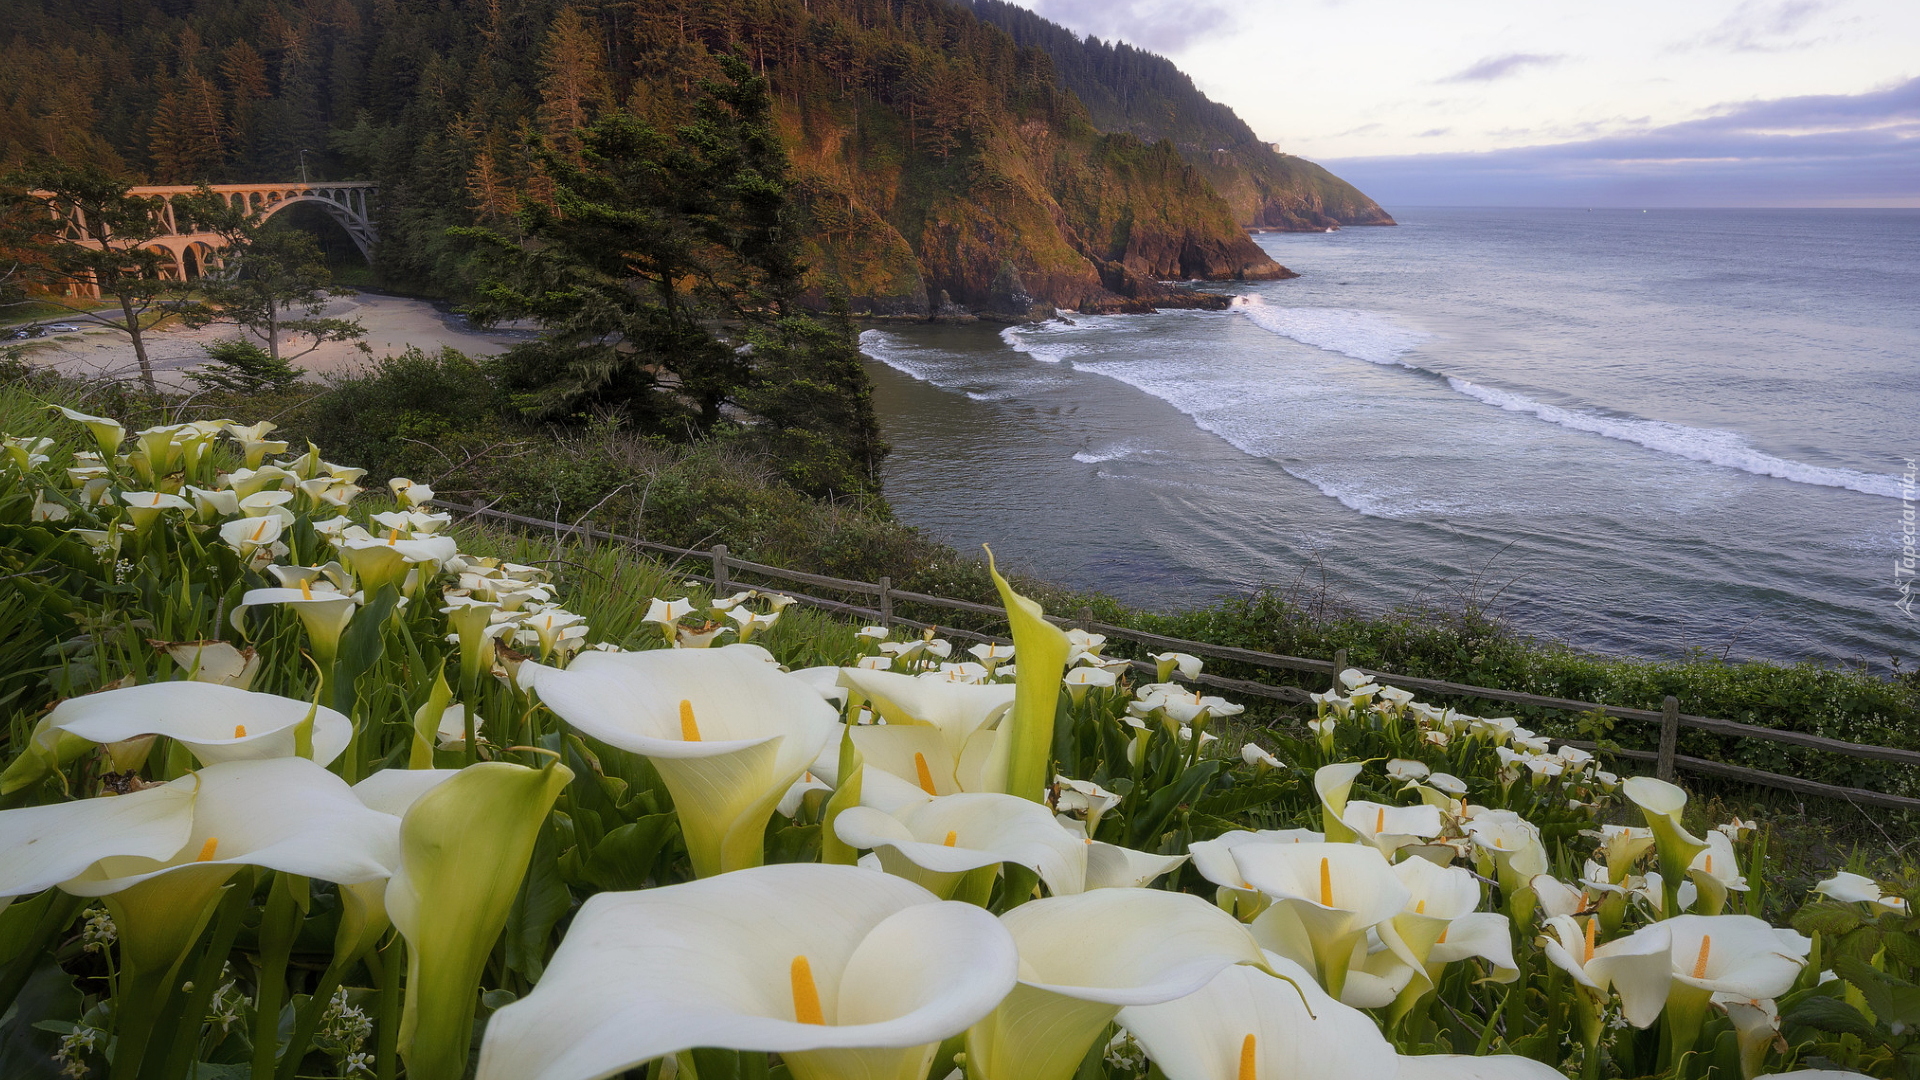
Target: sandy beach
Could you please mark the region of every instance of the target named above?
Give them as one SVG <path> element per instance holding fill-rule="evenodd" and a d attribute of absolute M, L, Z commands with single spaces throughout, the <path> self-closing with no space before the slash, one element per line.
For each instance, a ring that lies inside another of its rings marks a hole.
<path fill-rule="evenodd" d="M 521 329 L 479 330 L 464 318 L 426 301 L 368 293 L 333 300 L 322 313 L 325 318 L 358 319 L 368 333 L 360 342 L 331 342 L 294 361 L 312 380 L 353 373 L 382 358 L 402 353 L 412 345 L 431 353 L 450 346 L 472 356 L 494 355 L 534 335 Z M 133 350 L 126 334 L 89 325 L 83 318 L 70 318 L 63 321 L 82 330 L 33 340 L 24 355 L 28 361 L 75 377 L 93 379 L 130 379 L 139 376 Z M 147 334 L 148 353 L 161 385 L 175 389 L 192 389 L 183 376 L 206 361 L 205 344 L 245 333 L 230 323 L 215 323 L 196 330 L 172 325 Z M 302 348 L 306 342 L 283 338 L 283 350 Z"/>

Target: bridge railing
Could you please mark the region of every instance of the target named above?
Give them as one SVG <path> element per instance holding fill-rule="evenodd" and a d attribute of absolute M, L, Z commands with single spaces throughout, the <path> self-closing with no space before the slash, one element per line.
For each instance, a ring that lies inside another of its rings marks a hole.
<path fill-rule="evenodd" d="M 1659 726 L 1659 751 L 1609 747 L 1606 752 L 1628 760 L 1653 763 L 1659 777 L 1672 780 L 1676 770 L 1872 807 L 1920 812 L 1920 798 L 1824 783 L 1675 752 L 1680 729 L 1795 747 L 1855 759 L 1885 762 L 1920 770 L 1920 751 L 1852 742 L 1680 712 L 1677 698 L 1668 695 L 1659 711 L 1539 695 L 1361 668 L 1363 674 L 1402 688 L 1445 697 L 1480 699 L 1575 713 L 1602 713 L 1617 719 Z M 851 603 L 787 589 L 774 590 L 822 611 L 874 620 L 883 625 L 933 630 L 936 625 L 899 616 L 894 609 L 897 602 L 1005 620 L 1001 607 L 894 588 L 888 578 L 867 582 L 810 573 L 734 558 L 723 543 L 704 550 L 683 548 L 602 530 L 587 523 L 567 524 L 476 506 L 433 499 L 432 505 L 460 514 L 499 521 L 579 539 L 609 541 L 643 551 L 707 563 L 707 574 L 689 573 L 686 578 L 711 584 L 716 595 L 726 592 L 748 575 L 870 598 L 872 603 Z M 1304 658 L 1165 636 L 1094 620 L 1084 608 L 1076 619 L 1049 615 L 1050 621 L 1165 651 L 1175 651 L 1257 667 L 1335 676 L 1348 668 L 1344 649 L 1329 659 Z M 1201 673 L 1197 683 L 1233 693 L 1295 704 L 1306 703 L 1309 694 L 1301 688 Z M 943 635 L 981 642 L 1010 643 L 1011 638 L 943 625 L 936 627 Z M 1553 742 L 1592 750 L 1592 742 L 1557 738 Z M 1134 667 L 1151 672 L 1156 665 L 1133 660 Z"/>

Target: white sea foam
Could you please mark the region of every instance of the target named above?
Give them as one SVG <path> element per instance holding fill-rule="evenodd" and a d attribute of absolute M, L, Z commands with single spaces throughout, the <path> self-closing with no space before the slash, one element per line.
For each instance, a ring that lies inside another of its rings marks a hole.
<path fill-rule="evenodd" d="M 1268 304 L 1258 296 L 1235 297 L 1233 310 L 1269 332 L 1324 349 L 1377 364 L 1409 366 L 1399 358 L 1429 340 L 1429 335 L 1404 326 L 1375 312 L 1345 308 L 1285 307 Z"/>
<path fill-rule="evenodd" d="M 1078 452 L 1072 455 L 1074 461 L 1086 464 L 1097 464 L 1131 457 L 1164 454 L 1165 451 L 1141 447 L 1128 443 L 1124 443 L 1102 449 Z"/>
<path fill-rule="evenodd" d="M 1815 465 L 1781 458 L 1755 449 L 1735 432 L 1686 426 L 1664 421 L 1609 416 L 1548 405 L 1513 392 L 1449 377 L 1448 384 L 1459 393 L 1510 412 L 1526 413 L 1553 424 L 1622 441 L 1683 458 L 1804 484 L 1842 488 L 1889 498 L 1900 498 L 1899 477 Z"/>
<path fill-rule="evenodd" d="M 1372 363 L 1398 366 L 1444 379 L 1455 392 L 1505 411 L 1527 414 L 1548 423 L 1629 443 L 1681 458 L 1805 484 L 1841 488 L 1876 496 L 1899 498 L 1900 480 L 1895 476 L 1819 466 L 1770 455 L 1753 447 L 1738 433 L 1641 418 L 1613 416 L 1549 405 L 1508 390 L 1481 385 L 1406 361 L 1404 357 L 1430 338 L 1376 313 L 1356 309 L 1284 307 L 1268 304 L 1258 296 L 1236 297 L 1233 310 L 1271 333 Z"/>

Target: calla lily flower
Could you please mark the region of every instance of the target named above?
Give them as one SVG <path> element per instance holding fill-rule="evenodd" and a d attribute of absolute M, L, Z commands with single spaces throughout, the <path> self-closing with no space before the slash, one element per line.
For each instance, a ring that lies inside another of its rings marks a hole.
<path fill-rule="evenodd" d="M 313 760 L 324 767 L 345 751 L 352 734 L 351 720 L 334 710 L 293 699 L 201 681 L 174 681 L 144 684 L 66 699 L 50 715 L 54 727 L 95 743 L 107 744 L 152 734 L 168 736 L 188 748 L 204 766 L 234 761 L 294 757 L 305 737 Z M 300 730 L 311 719 L 311 731 Z"/>
<path fill-rule="evenodd" d="M 1013 941 L 997 919 L 973 905 L 946 903 L 907 881 L 853 867 L 785 863 L 639 892 L 598 894 L 585 902 L 532 994 L 495 1012 L 488 1024 L 478 1080 L 593 1080 L 698 1046 L 779 1053 L 796 1080 L 917 1080 L 925 1076 L 940 1043 L 985 1017 L 1015 986 L 1019 959 Z"/>
<path fill-rule="evenodd" d="M 1767 1053 L 1781 1033 L 1781 1019 L 1777 1003 L 1772 999 L 1747 999 L 1733 994 L 1715 993 L 1711 1001 L 1726 1013 L 1734 1027 L 1743 1077 L 1753 1077 L 1758 1073 Z"/>
<path fill-rule="evenodd" d="M 388 916 L 407 941 L 408 979 L 398 1040 L 410 1076 L 423 1080 L 458 1080 L 466 1074 L 478 988 L 485 965 L 514 905 L 539 831 L 560 791 L 574 778 L 571 771 L 557 763 L 538 770 L 503 762 L 482 762 L 438 782 L 396 780 L 402 793 L 415 785 L 425 789 L 410 802 L 398 828 L 399 858 L 385 897 Z"/>
<path fill-rule="evenodd" d="M 222 525 L 219 530 L 221 540 L 236 551 L 243 559 L 256 557 L 261 550 L 271 548 L 279 539 L 285 527 L 282 519 L 274 516 L 255 518 L 239 518 Z"/>
<path fill-rule="evenodd" d="M 144 531 L 155 523 L 169 510 L 188 510 L 193 508 L 193 504 L 177 495 L 158 492 L 122 492 L 121 499 L 127 505 L 129 514 L 136 529 Z"/>
<path fill-rule="evenodd" d="M 1273 899 L 1273 905 L 1254 922 L 1256 936 L 1265 944 L 1306 937 L 1323 986 L 1338 995 L 1356 943 L 1363 940 L 1368 930 L 1402 912 L 1409 905 L 1410 891 L 1377 848 L 1346 843 L 1317 844 L 1240 844 L 1231 850 L 1243 881 Z"/>
<path fill-rule="evenodd" d="M 1342 762 L 1326 765 L 1315 771 L 1314 786 L 1321 804 L 1322 827 L 1329 842 L 1342 843 L 1357 839 L 1357 835 L 1342 819 L 1351 787 L 1364 768 L 1364 762 Z"/>
<path fill-rule="evenodd" d="M 1114 888 L 1144 888 L 1157 878 L 1174 870 L 1189 859 L 1190 855 L 1158 855 L 1095 840 L 1086 845 L 1087 864 L 1085 886 L 1087 890 Z"/>
<path fill-rule="evenodd" d="M 261 662 L 259 655 L 252 648 L 240 649 L 224 641 L 169 642 L 164 649 L 177 667 L 195 681 L 221 684 L 244 690 L 249 688 Z"/>
<path fill-rule="evenodd" d="M 1653 833 L 1660 863 L 1660 872 L 1669 892 L 1666 909 L 1670 911 L 1678 908 L 1673 893 L 1687 876 L 1687 869 L 1706 847 L 1706 842 L 1692 835 L 1681 823 L 1681 816 L 1688 798 L 1684 789 L 1653 777 L 1637 776 L 1623 781 L 1622 791 L 1641 811 Z"/>
<path fill-rule="evenodd" d="M 387 482 L 396 499 L 411 507 L 417 507 L 435 499 L 435 492 L 431 487 L 400 477 L 394 477 Z"/>
<path fill-rule="evenodd" d="M 997 734 L 990 730 L 1013 706 L 1017 688 L 1006 684 L 978 685 L 925 680 L 898 673 L 844 667 L 839 676 L 840 684 L 871 703 L 872 709 L 889 722 L 884 725 L 857 725 L 853 737 L 863 756 L 874 767 L 919 785 L 927 794 L 1000 790 L 998 778 L 987 774 Z"/>
<path fill-rule="evenodd" d="M 124 426 L 117 421 L 82 413 L 66 407 L 54 406 L 65 418 L 84 424 L 93 436 L 102 454 L 109 458 L 116 454 L 126 438 Z"/>
<path fill-rule="evenodd" d="M 1151 656 L 1156 665 L 1156 680 L 1163 683 L 1168 682 L 1176 671 L 1181 677 L 1190 681 L 1198 677 L 1203 667 L 1203 660 L 1190 654 L 1178 652 L 1162 652 Z"/>
<path fill-rule="evenodd" d="M 1090 781 L 1077 780 L 1056 774 L 1050 800 L 1055 811 L 1064 817 L 1072 818 L 1089 837 L 1097 832 L 1100 819 L 1123 800 L 1121 796 Z"/>
<path fill-rule="evenodd" d="M 1347 803 L 1341 814 L 1341 822 L 1363 842 L 1371 844 L 1386 854 L 1438 837 L 1445 830 L 1439 809 L 1430 805 L 1396 806 L 1360 801 Z"/>
<path fill-rule="evenodd" d="M 1125 1007 L 1117 1017 L 1168 1080 L 1281 1080 L 1334 1077 L 1394 1077 L 1398 1070 L 1396 1055 L 1369 1016 L 1339 1002 L 1315 983 L 1307 971 L 1286 958 L 1268 953 L 1267 964 L 1273 975 L 1242 964 L 1222 969 L 1202 990 L 1163 1004 Z"/>
<path fill-rule="evenodd" d="M 1740 872 L 1732 839 L 1723 832 L 1713 831 L 1706 834 L 1704 850 L 1695 857 L 1688 870 L 1688 875 L 1699 891 L 1698 914 L 1715 915 L 1723 912 L 1728 891 L 1748 891 L 1748 883 Z"/>
<path fill-rule="evenodd" d="M 782 797 L 841 729 L 836 712 L 814 689 L 748 653 L 728 648 L 701 650 L 655 650 L 631 653 L 586 652 L 564 670 L 527 662 L 518 676 L 556 714 L 585 735 L 650 758 L 671 792 L 696 873 L 701 877 L 759 864 L 764 856 L 764 828 Z"/>
<path fill-rule="evenodd" d="M 126 794 L 0 811 L 0 910 L 15 897 L 35 894 L 77 876 L 104 858 L 123 857 L 165 861 L 185 846 L 192 831 L 196 779 L 189 777 Z"/>
<path fill-rule="evenodd" d="M 1234 848 L 1243 844 L 1318 844 L 1326 841 L 1323 834 L 1309 830 L 1282 830 L 1260 831 L 1232 830 L 1210 840 L 1193 842 L 1189 847 L 1195 868 L 1205 878 L 1219 887 L 1219 905 L 1247 919 L 1267 906 L 1266 897 L 1243 878 L 1232 853 Z"/>
<path fill-rule="evenodd" d="M 673 641 L 679 622 L 694 611 L 695 607 L 687 597 L 669 601 L 655 597 L 650 600 L 647 612 L 643 616 L 642 621 L 658 625 L 663 635 L 669 642 Z"/>
<path fill-rule="evenodd" d="M 1489 981 L 1505 984 L 1517 980 L 1520 974 L 1512 952 L 1512 924 L 1508 917 L 1498 912 L 1472 912 L 1452 920 L 1441 938 L 1434 943 L 1426 959 L 1429 965 L 1461 962 L 1472 958 L 1486 961 L 1491 970 Z"/>
<path fill-rule="evenodd" d="M 342 779 L 309 760 L 292 757 L 219 762 L 198 771 L 188 841 L 168 857 L 115 856 L 104 858 L 60 886 L 68 892 L 84 896 L 112 896 L 141 885 L 195 874 L 214 880 L 214 888 L 240 866 L 253 865 L 349 885 L 387 876 L 398 858 L 398 820 L 365 807 Z M 206 686 L 202 684 L 153 684 L 163 686 Z"/>
<path fill-rule="evenodd" d="M 330 668 L 337 654 L 339 641 L 359 604 L 357 597 L 325 589 L 315 589 L 304 583 L 300 588 L 270 588 L 249 590 L 243 596 L 241 604 L 236 606 L 229 620 L 236 629 L 242 628 L 246 611 L 251 607 L 271 605 L 287 605 L 302 622 L 315 655 L 324 670 Z M 272 521 L 277 519 L 263 518 L 242 520 Z"/>
<path fill-rule="evenodd" d="M 1386 764 L 1386 773 L 1393 779 L 1404 782 L 1418 781 L 1429 776 L 1432 770 L 1425 764 L 1416 760 L 1406 759 L 1393 759 Z"/>
<path fill-rule="evenodd" d="M 220 762 L 173 783 L 194 786 L 191 827 L 184 846 L 164 857 L 123 854 L 106 856 L 59 886 L 70 894 L 102 898 L 119 930 L 121 973 L 116 995 L 122 1010 L 115 1060 L 139 1064 L 160 1008 L 172 990 L 177 969 L 203 927 L 209 909 L 231 877 L 246 865 L 353 886 L 385 878 L 398 861 L 399 819 L 364 807 L 342 779 L 303 757 Z M 202 684 L 161 684 L 223 689 Z"/>
<path fill-rule="evenodd" d="M 1005 761 L 1005 790 L 1023 798 L 1042 800 L 1051 769 L 1055 715 L 1058 703 L 1060 681 L 1073 648 L 1068 635 L 1046 620 L 1040 604 L 1017 593 L 997 571 L 989 548 L 989 571 L 1005 608 L 1014 640 L 1021 657 L 1016 676 L 1016 698 L 1012 713 L 1005 725 L 994 758 Z M 992 771 L 995 776 L 1002 772 L 997 763 Z"/>
<path fill-rule="evenodd" d="M 1154 890 L 1107 891 L 1039 900 L 1014 908 L 1000 918 L 1019 949 L 1021 981 L 991 1014 L 968 1029 L 966 1047 L 969 1070 L 981 1080 L 1066 1080 L 1073 1075 L 1097 1038 L 1123 1006 L 1151 1006 L 1175 1000 L 1203 989 L 1219 972 L 1234 964 L 1265 965 L 1264 957 L 1245 926 L 1198 897 Z"/>
<path fill-rule="evenodd" d="M 1271 769 L 1284 768 L 1286 764 L 1270 752 L 1253 742 L 1248 742 L 1242 746 L 1241 756 L 1243 763 L 1258 769 Z"/>
<path fill-rule="evenodd" d="M 1063 678 L 1063 682 L 1075 704 L 1084 700 L 1089 690 L 1096 688 L 1113 688 L 1119 679 L 1116 673 L 1099 667 L 1083 667 L 1074 668 L 1068 671 Z"/>
<path fill-rule="evenodd" d="M 952 897 L 967 872 L 1008 862 L 1034 869 L 1054 895 L 1077 894 L 1085 889 L 1087 844 L 1060 825 L 1045 806 L 1003 793 L 952 794 L 905 807 L 891 814 L 866 806 L 847 807 L 836 819 L 836 833 L 843 842 L 856 849 L 874 850 L 886 872 L 912 880 L 943 898 Z"/>
<path fill-rule="evenodd" d="M 1380 935 L 1389 948 L 1411 965 L 1424 965 L 1441 937 L 1446 936 L 1456 921 L 1474 913 L 1481 896 L 1481 885 L 1471 872 L 1461 868 L 1441 866 L 1422 858 L 1405 859 L 1391 868 L 1395 876 L 1407 890 L 1408 898 L 1403 908 L 1381 927 Z"/>
<path fill-rule="evenodd" d="M 1833 900 L 1844 903 L 1868 903 L 1890 911 L 1904 912 L 1908 906 L 1903 898 L 1884 896 L 1880 885 L 1871 878 L 1848 872 L 1840 872 L 1833 877 L 1817 883 L 1812 890 Z"/>

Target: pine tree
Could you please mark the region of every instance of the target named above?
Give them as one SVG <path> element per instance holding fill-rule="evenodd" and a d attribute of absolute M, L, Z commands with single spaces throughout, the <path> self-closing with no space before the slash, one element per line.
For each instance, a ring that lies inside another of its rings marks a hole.
<path fill-rule="evenodd" d="M 575 7 L 569 6 L 560 11 L 548 33 L 539 64 L 541 70 L 539 128 L 556 151 L 578 159 L 577 131 L 588 126 L 611 99 L 598 29 L 589 23 Z"/>

